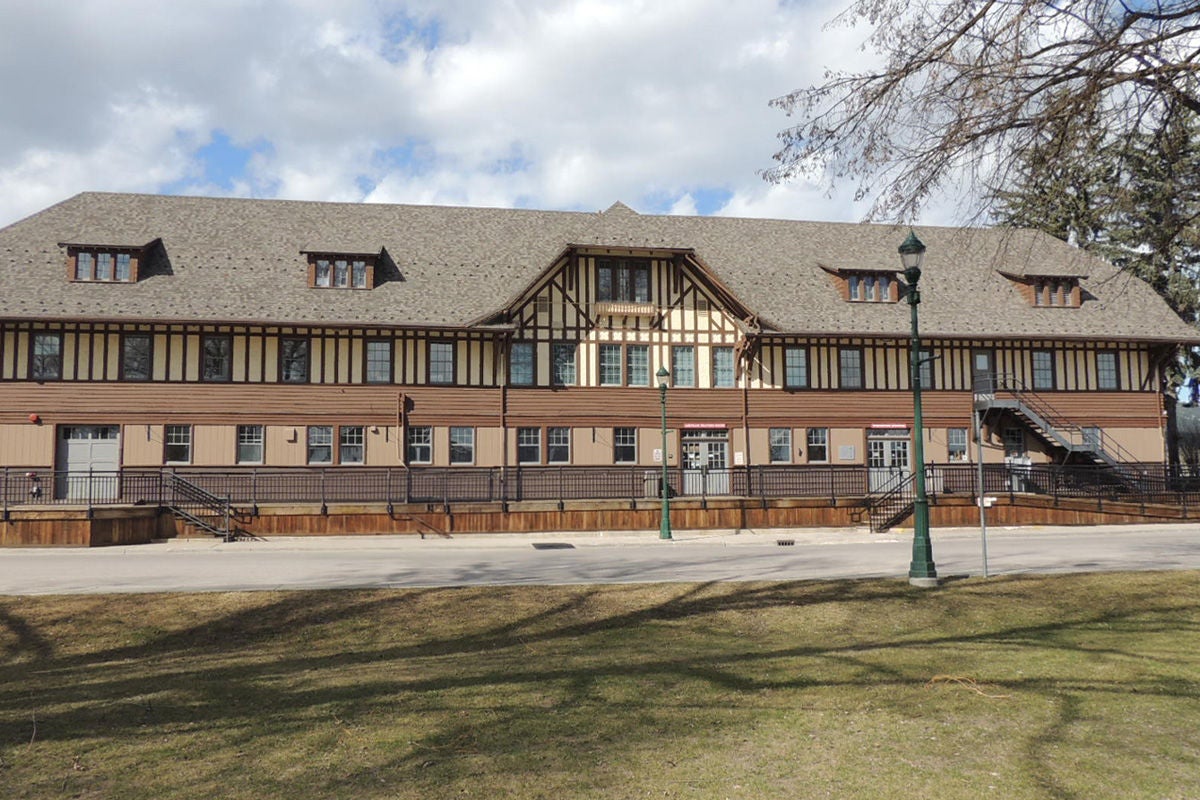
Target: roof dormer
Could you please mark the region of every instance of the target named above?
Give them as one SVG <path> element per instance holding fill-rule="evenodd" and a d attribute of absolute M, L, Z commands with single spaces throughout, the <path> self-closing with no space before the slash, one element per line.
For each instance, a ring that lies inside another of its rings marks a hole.
<path fill-rule="evenodd" d="M 308 284 L 309 288 L 334 289 L 373 289 L 376 284 L 376 270 L 382 251 L 371 253 L 357 253 L 326 250 L 301 250 L 308 260 Z"/>
<path fill-rule="evenodd" d="M 1079 280 L 1087 275 L 1059 274 L 1041 274 L 1031 273 L 1017 274 L 1001 272 L 1004 276 L 1013 282 L 1024 299 L 1032 306 L 1038 308 L 1079 308 L 1082 302 L 1082 291 Z"/>
<path fill-rule="evenodd" d="M 123 244 L 58 243 L 67 250 L 67 281 L 77 283 L 137 283 L 139 276 L 140 268 L 152 246 L 160 240 L 156 239 L 148 243 L 139 245 Z"/>
<path fill-rule="evenodd" d="M 900 296 L 900 283 L 896 270 L 862 269 L 848 269 L 823 267 L 830 276 L 844 301 L 859 303 L 897 303 Z"/>

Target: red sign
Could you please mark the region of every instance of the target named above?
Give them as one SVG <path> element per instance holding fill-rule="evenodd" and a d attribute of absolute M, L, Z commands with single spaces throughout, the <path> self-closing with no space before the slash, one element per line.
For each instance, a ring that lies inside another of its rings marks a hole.
<path fill-rule="evenodd" d="M 728 425 L 724 423 L 686 423 L 682 426 L 683 429 L 696 430 L 724 430 L 728 428 Z"/>
<path fill-rule="evenodd" d="M 897 429 L 906 430 L 910 427 L 904 423 L 872 423 L 869 427 L 872 429 L 878 429 L 893 430 Z"/>

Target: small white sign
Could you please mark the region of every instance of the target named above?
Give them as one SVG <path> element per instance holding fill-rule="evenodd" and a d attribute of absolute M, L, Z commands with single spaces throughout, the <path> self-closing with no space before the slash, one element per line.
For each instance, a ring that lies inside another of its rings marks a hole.
<path fill-rule="evenodd" d="M 653 461 L 656 463 L 662 463 L 663 459 L 663 452 L 661 448 L 655 448 L 653 451 Z"/>
<path fill-rule="evenodd" d="M 740 451 L 734 451 L 734 464 L 737 466 L 745 466 L 745 457 L 744 452 Z"/>

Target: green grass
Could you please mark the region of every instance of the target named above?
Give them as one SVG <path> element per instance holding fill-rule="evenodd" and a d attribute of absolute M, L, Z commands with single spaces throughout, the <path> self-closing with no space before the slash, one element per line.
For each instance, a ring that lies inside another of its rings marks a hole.
<path fill-rule="evenodd" d="M 900 581 L 575 587 L 0 598 L 0 798 L 554 798 L 1158 798 L 1200 798 L 1200 574 L 1176 572 L 1025 577 L 960 581 L 932 591 L 911 589 Z"/>

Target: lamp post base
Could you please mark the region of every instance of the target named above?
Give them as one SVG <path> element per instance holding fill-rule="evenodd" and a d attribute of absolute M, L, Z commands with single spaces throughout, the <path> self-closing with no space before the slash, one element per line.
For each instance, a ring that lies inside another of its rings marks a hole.
<path fill-rule="evenodd" d="M 909 581 L 910 585 L 922 588 L 937 588 L 940 584 L 940 579 L 936 577 L 909 577 Z"/>

